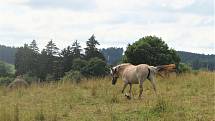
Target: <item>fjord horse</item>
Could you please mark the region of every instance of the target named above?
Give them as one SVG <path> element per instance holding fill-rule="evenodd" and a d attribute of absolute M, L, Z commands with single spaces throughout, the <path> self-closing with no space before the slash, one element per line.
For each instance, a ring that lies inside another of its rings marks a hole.
<path fill-rule="evenodd" d="M 124 93 L 124 91 L 128 84 L 130 86 L 129 93 L 129 95 L 124 95 L 129 99 L 131 99 L 131 94 L 132 84 L 139 84 L 140 91 L 139 94 L 139 98 L 141 98 L 143 90 L 143 82 L 147 79 L 150 81 L 156 94 L 157 94 L 156 90 L 155 75 L 160 70 L 165 70 L 165 68 L 170 67 L 166 65 L 158 66 L 150 66 L 146 64 L 133 65 L 129 63 L 125 63 L 121 64 L 111 68 L 110 71 L 112 78 L 112 84 L 115 85 L 117 81 L 117 80 L 120 76 L 124 82 L 124 87 L 123 85 L 122 93 Z"/>

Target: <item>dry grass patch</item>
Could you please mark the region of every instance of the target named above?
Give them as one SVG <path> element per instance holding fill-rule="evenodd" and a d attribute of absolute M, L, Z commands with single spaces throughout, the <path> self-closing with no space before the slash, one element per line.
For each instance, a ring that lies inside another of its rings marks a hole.
<path fill-rule="evenodd" d="M 165 78 L 161 78 L 157 79 L 158 93 L 158 97 L 154 93 L 151 85 L 147 80 L 144 84 L 143 100 L 138 100 L 139 89 L 138 85 L 133 86 L 133 100 L 128 100 L 121 94 L 122 82 L 120 79 L 115 86 L 111 86 L 111 80 L 109 77 L 105 78 L 97 78 L 89 80 L 84 80 L 77 84 L 73 84 L 69 82 L 50 83 L 40 84 L 34 84 L 26 89 L 18 89 L 10 91 L 3 87 L 0 87 L 0 120 L 3 121 L 74 121 L 78 120 L 87 121 L 98 121 L 102 120 L 107 121 L 126 121 L 124 120 L 133 121 L 142 121 L 146 120 L 155 121 L 159 120 L 176 121 L 185 121 L 189 120 L 194 121 L 198 120 L 205 121 L 214 120 L 215 92 L 214 86 L 215 73 L 211 72 L 201 72 L 193 74 L 187 74 Z"/>

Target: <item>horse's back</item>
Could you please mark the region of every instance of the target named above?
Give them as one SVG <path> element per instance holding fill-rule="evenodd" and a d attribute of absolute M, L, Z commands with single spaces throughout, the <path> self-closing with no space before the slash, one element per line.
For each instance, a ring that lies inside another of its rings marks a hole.
<path fill-rule="evenodd" d="M 126 68 L 123 75 L 124 79 L 124 81 L 132 81 L 130 82 L 134 84 L 138 84 L 140 80 L 145 80 L 148 74 L 148 65 L 146 64 L 141 64 L 134 66 L 135 65 L 131 65 Z"/>

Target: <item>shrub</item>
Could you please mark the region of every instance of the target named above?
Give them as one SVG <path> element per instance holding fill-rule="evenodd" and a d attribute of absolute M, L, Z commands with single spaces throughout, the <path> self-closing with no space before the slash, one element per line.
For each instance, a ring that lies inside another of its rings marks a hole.
<path fill-rule="evenodd" d="M 79 58 L 73 60 L 72 70 L 80 71 L 81 69 L 87 65 L 87 61 Z"/>
<path fill-rule="evenodd" d="M 72 71 L 72 70 L 66 73 L 66 75 L 61 79 L 64 81 L 70 81 L 75 83 L 79 83 L 83 77 L 83 75 L 79 72 L 81 71 Z"/>
<path fill-rule="evenodd" d="M 14 79 L 13 77 L 0 77 L 0 85 L 4 85 L 5 86 L 10 84 Z"/>
<path fill-rule="evenodd" d="M 81 73 L 85 76 L 89 77 L 96 76 L 103 76 L 107 74 L 107 66 L 105 62 L 104 60 L 103 62 L 103 60 L 96 57 L 97 58 L 91 58 L 85 67 L 81 69 Z"/>
<path fill-rule="evenodd" d="M 50 74 L 47 74 L 46 79 L 44 80 L 48 81 L 52 81 L 56 79 L 55 78 L 54 75 Z"/>
<path fill-rule="evenodd" d="M 187 73 L 188 71 L 188 73 L 192 71 L 192 69 L 189 65 L 182 63 L 181 62 L 178 66 L 178 72 L 181 73 Z"/>
<path fill-rule="evenodd" d="M 13 75 L 15 73 L 14 66 L 10 64 L 6 63 L 2 61 L 0 61 L 0 76 L 6 76 Z"/>

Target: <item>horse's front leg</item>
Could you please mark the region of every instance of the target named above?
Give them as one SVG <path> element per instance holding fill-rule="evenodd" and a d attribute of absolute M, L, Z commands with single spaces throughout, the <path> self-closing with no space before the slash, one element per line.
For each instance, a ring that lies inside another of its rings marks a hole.
<path fill-rule="evenodd" d="M 122 88 L 122 92 L 123 94 L 126 87 L 127 87 L 128 83 L 124 83 L 123 90 Z"/>
<path fill-rule="evenodd" d="M 129 89 L 129 94 L 126 93 L 125 96 L 128 97 L 126 98 L 130 100 L 132 95 L 132 84 L 129 83 L 130 88 Z"/>
<path fill-rule="evenodd" d="M 129 84 L 130 87 L 129 91 L 129 95 L 131 98 L 132 94 L 132 84 Z"/>

